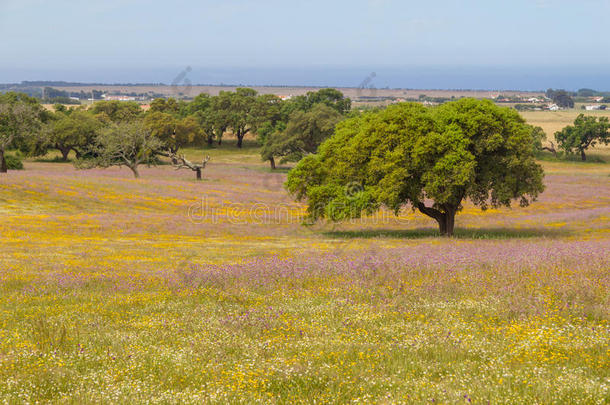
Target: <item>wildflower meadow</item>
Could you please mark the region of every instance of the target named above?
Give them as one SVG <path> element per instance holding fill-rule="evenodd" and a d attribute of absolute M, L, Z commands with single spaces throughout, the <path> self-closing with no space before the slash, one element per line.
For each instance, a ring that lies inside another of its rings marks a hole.
<path fill-rule="evenodd" d="M 284 189 L 285 171 L 271 172 L 252 148 L 233 152 L 215 151 L 200 183 L 187 171 L 176 171 L 167 166 L 142 169 L 138 180 L 126 169 L 115 168 L 80 171 L 67 164 L 26 161 L 24 170 L 0 176 L 0 403 L 33 403 L 445 403 L 602 404 L 610 402 L 610 171 L 606 163 L 544 162 L 546 190 L 531 207 L 482 211 L 468 204 L 457 217 L 455 238 L 439 238 L 433 220 L 409 210 L 345 223 L 302 226 L 305 205 L 294 203 Z"/>

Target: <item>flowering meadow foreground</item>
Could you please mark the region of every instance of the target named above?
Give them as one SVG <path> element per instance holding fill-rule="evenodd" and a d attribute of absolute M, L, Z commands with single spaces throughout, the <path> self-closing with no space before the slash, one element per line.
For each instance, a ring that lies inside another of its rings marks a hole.
<path fill-rule="evenodd" d="M 406 210 L 398 219 L 384 215 L 349 224 L 300 226 L 303 207 L 293 203 L 281 186 L 286 173 L 270 173 L 255 155 L 215 155 L 198 184 L 190 171 L 175 171 L 167 166 L 142 170 L 142 178 L 134 181 L 127 169 L 77 171 L 69 164 L 26 162 L 26 170 L 0 176 L 0 402 L 105 403 L 351 403 L 610 403 L 610 165 L 545 162 L 547 191 L 531 207 L 482 212 L 468 205 L 458 217 L 456 239 L 437 238 L 435 222 Z"/>

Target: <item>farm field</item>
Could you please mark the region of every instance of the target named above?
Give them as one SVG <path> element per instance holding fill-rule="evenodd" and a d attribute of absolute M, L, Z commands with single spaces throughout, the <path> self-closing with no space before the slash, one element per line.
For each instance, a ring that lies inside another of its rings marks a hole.
<path fill-rule="evenodd" d="M 238 87 L 250 87 L 262 94 L 273 94 L 287 96 L 291 95 L 295 96 L 302 95 L 312 91 L 318 91 L 321 87 L 296 86 L 298 87 L 282 86 L 225 86 L 199 85 L 185 86 L 178 84 L 177 86 L 167 85 L 157 85 L 153 86 L 139 85 L 122 86 L 118 85 L 90 85 L 54 86 L 59 90 L 71 92 L 81 92 L 90 93 L 93 89 L 107 92 L 136 93 L 156 93 L 171 97 L 179 96 L 181 91 L 184 95 L 193 97 L 203 92 L 212 95 L 216 95 L 221 91 L 233 91 Z M 490 98 L 499 93 L 495 91 L 453 90 L 411 89 L 364 88 L 352 87 L 336 87 L 347 97 L 354 99 L 364 96 L 393 97 L 416 98 L 423 94 L 432 97 L 463 97 Z M 541 92 L 515 91 L 505 91 L 501 93 L 510 96 L 519 96 L 526 95 L 532 97 L 541 96 Z M 374 85 L 371 82 L 368 86 Z"/>
<path fill-rule="evenodd" d="M 546 111 L 525 111 L 520 113 L 530 124 L 542 127 L 546 133 L 548 141 L 554 141 L 554 133 L 561 130 L 568 125 L 572 125 L 577 116 L 581 114 L 584 114 L 588 116 L 605 117 L 610 117 L 610 111 L 606 110 L 590 111 L 584 111 L 580 109 L 571 109 L 552 112 Z"/>
<path fill-rule="evenodd" d="M 26 168 L 0 177 L 0 402 L 105 403 L 109 402 L 192 403 L 578 403 L 607 404 L 610 396 L 610 150 L 602 147 L 591 154 L 607 163 L 544 161 L 546 190 L 531 207 L 481 211 L 467 204 L 457 218 L 456 238 L 438 238 L 436 223 L 419 214 L 404 210 L 397 219 L 388 213 L 345 224 L 300 225 L 305 206 L 294 203 L 282 187 L 286 169 L 271 173 L 252 144 L 239 151 L 227 141 L 222 149 L 186 151 L 190 158 L 212 155 L 202 182 L 195 182 L 193 173 L 164 166 L 141 169 L 142 179 L 134 179 L 128 169 L 75 170 L 71 165 L 28 160 Z M 526 118 L 550 134 L 575 118 L 526 112 Z"/>

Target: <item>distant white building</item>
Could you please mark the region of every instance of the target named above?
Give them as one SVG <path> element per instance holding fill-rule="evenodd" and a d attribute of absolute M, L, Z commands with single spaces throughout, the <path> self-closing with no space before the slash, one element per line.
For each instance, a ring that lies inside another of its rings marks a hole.
<path fill-rule="evenodd" d="M 548 107 L 549 110 L 552 111 L 559 111 L 561 108 L 556 104 L 550 104 Z"/>
<path fill-rule="evenodd" d="M 586 107 L 585 105 L 585 110 L 590 111 L 599 110 L 603 110 L 602 105 L 587 105 Z"/>
<path fill-rule="evenodd" d="M 111 101 L 134 101 L 137 99 L 136 98 L 132 96 L 116 95 L 102 95 L 102 97 L 104 100 Z"/>

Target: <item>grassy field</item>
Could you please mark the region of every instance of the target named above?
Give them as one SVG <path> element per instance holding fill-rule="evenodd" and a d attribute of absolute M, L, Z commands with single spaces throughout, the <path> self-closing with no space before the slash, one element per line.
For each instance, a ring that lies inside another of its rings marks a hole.
<path fill-rule="evenodd" d="M 142 169 L 142 179 L 134 180 L 127 169 L 77 171 L 69 164 L 27 161 L 25 170 L 0 176 L 0 402 L 105 403 L 372 403 L 609 403 L 610 395 L 610 164 L 544 161 L 547 190 L 532 207 L 481 211 L 467 204 L 457 219 L 457 238 L 439 239 L 432 220 L 407 210 L 397 218 L 385 213 L 353 223 L 300 226 L 304 207 L 294 203 L 282 188 L 286 170 L 272 173 L 260 159 L 252 142 L 239 152 L 228 141 L 221 149 L 186 151 L 190 158 L 212 155 L 203 182 L 195 182 L 193 173 L 164 166 Z M 556 127 L 558 115 L 530 114 L 526 118 L 548 130 Z M 609 151 L 601 148 L 595 154 L 610 163 Z"/>
<path fill-rule="evenodd" d="M 571 125 L 579 114 L 584 114 L 588 116 L 606 117 L 610 117 L 610 110 L 587 111 L 576 109 L 571 109 L 552 112 L 546 111 L 529 111 L 521 112 L 521 114 L 530 124 L 542 127 L 545 131 L 549 140 L 554 140 L 554 133 L 559 131 L 567 125 Z"/>

